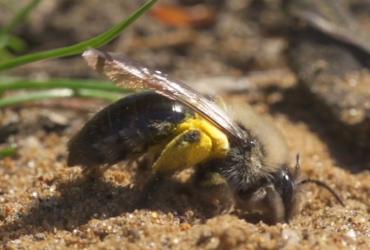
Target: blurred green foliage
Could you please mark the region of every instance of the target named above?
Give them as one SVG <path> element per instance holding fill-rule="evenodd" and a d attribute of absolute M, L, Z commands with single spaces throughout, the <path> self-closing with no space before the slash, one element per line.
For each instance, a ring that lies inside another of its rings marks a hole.
<path fill-rule="evenodd" d="M 21 24 L 32 12 L 42 0 L 32 0 L 29 4 L 20 9 L 12 20 L 0 30 L 0 71 L 4 71 L 25 64 L 42 60 L 77 55 L 90 48 L 97 48 L 107 44 L 117 37 L 129 26 L 153 6 L 158 0 L 149 0 L 128 17 L 104 32 L 90 39 L 72 45 L 50 50 L 38 52 L 12 58 L 11 51 L 18 52 L 22 52 L 28 47 L 21 38 L 12 34 L 13 29 Z M 20 89 L 28 90 L 35 89 L 44 89 L 25 95 L 17 95 L 6 97 L 0 99 L 0 108 L 23 103 L 23 102 L 36 101 L 43 99 L 76 96 L 95 98 L 101 98 L 109 100 L 116 100 L 118 96 L 127 91 L 114 86 L 110 83 L 96 81 L 76 79 L 52 79 L 45 81 L 37 81 L 26 79 L 13 78 L 5 77 L 3 73 L 0 79 L 0 95 L 8 91 Z M 60 89 L 69 90 L 69 92 L 61 91 L 59 95 L 55 89 Z"/>

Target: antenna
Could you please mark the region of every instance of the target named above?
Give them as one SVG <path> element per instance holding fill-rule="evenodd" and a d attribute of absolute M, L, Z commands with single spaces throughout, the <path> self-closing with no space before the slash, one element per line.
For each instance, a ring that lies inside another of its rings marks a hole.
<path fill-rule="evenodd" d="M 298 178 L 300 175 L 300 171 L 301 173 L 300 168 L 300 155 L 298 152 L 296 155 L 296 162 L 294 174 L 294 178 Z"/>
<path fill-rule="evenodd" d="M 331 193 L 340 204 L 344 207 L 346 206 L 338 194 L 327 184 L 319 180 L 313 179 L 305 179 L 297 183 L 297 185 L 302 185 L 311 183 L 321 187 L 325 189 Z"/>

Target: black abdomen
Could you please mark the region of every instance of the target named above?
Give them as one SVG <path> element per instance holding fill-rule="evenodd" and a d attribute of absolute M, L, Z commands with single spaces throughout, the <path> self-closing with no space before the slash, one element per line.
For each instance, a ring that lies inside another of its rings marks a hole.
<path fill-rule="evenodd" d="M 128 96 L 106 107 L 91 118 L 84 126 L 71 140 L 68 145 L 69 154 L 68 161 L 68 166 L 79 165 L 90 167 L 105 164 L 113 164 L 126 159 L 132 155 L 145 153 L 148 147 L 159 143 L 171 135 L 173 128 L 187 117 L 193 115 L 193 112 L 181 104 L 153 92 L 143 92 Z"/>

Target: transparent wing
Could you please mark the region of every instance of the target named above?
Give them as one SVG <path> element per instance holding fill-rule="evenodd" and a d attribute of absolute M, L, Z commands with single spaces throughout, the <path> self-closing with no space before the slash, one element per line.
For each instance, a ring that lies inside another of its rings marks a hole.
<path fill-rule="evenodd" d="M 93 49 L 83 52 L 83 58 L 87 61 L 88 65 L 98 72 L 105 74 L 110 79 L 115 82 L 118 86 L 134 89 L 151 89 L 162 95 L 180 102 L 193 110 L 224 132 L 236 140 L 244 138 L 244 131 L 238 127 L 215 103 L 201 95 L 184 83 L 176 80 L 171 79 L 165 74 L 157 70 L 152 70 L 120 54 L 108 53 Z"/>

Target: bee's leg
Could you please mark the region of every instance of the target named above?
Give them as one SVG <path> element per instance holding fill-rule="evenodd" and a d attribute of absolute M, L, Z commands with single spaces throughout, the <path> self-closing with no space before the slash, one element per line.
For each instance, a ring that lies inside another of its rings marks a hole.
<path fill-rule="evenodd" d="M 151 170 L 152 167 L 156 159 L 157 157 L 158 159 L 159 152 L 154 151 L 150 149 L 149 151 L 144 154 L 136 161 L 137 165 L 139 171 L 146 171 Z"/>
<path fill-rule="evenodd" d="M 213 213 L 218 214 L 226 214 L 232 212 L 234 208 L 235 203 L 233 194 L 225 179 L 217 172 L 209 168 L 201 166 L 197 170 L 193 177 L 191 183 L 191 187 L 195 188 L 194 192 L 199 200 L 200 203 L 206 207 L 210 207 Z"/>
<path fill-rule="evenodd" d="M 138 165 L 137 166 L 138 171 L 142 171 L 144 172 L 148 170 L 150 170 L 151 166 L 152 165 L 154 161 L 149 156 L 148 158 L 147 154 L 145 154 L 142 156 L 134 162 Z"/>
<path fill-rule="evenodd" d="M 183 170 L 197 165 L 203 161 L 208 158 L 212 150 L 212 142 L 210 138 L 207 134 L 202 131 L 198 129 L 190 129 L 186 130 L 179 134 L 166 145 L 161 152 L 156 160 L 153 165 L 153 172 L 158 173 L 172 174 L 177 171 Z"/>
<path fill-rule="evenodd" d="M 152 176 L 151 176 L 149 180 L 142 189 L 137 201 L 137 206 L 140 208 L 147 208 L 151 203 L 153 199 L 154 194 L 158 188 L 162 183 L 165 176 L 161 174 L 156 174 Z"/>
<path fill-rule="evenodd" d="M 146 153 L 145 153 L 138 158 L 137 157 L 135 162 L 137 165 L 138 170 L 142 172 L 145 172 L 151 169 L 157 159 L 161 153 L 161 152 L 166 145 L 166 143 L 160 143 L 162 144 L 157 144 L 149 148 Z"/>
<path fill-rule="evenodd" d="M 91 180 L 94 180 L 99 178 L 103 176 L 104 172 L 111 166 L 107 164 L 102 166 L 84 167 L 82 170 L 82 175 L 83 175 L 87 178 Z"/>
<path fill-rule="evenodd" d="M 161 183 L 163 178 L 171 175 L 176 172 L 196 165 L 208 157 L 212 149 L 212 140 L 204 133 L 197 129 L 190 129 L 182 132 L 165 145 L 154 163 L 152 167 L 153 175 L 150 180 L 145 186 L 141 196 L 139 199 L 139 205 L 144 206 L 149 203 L 153 194 Z"/>

